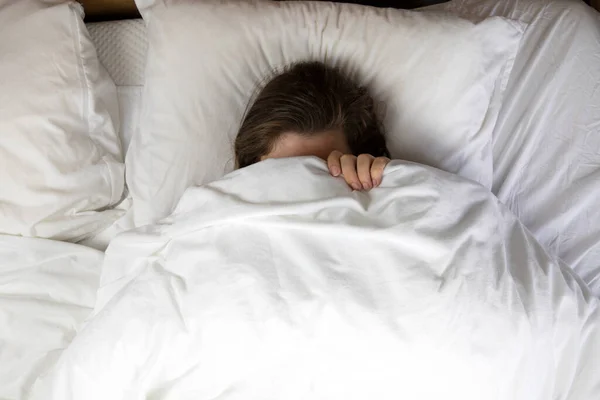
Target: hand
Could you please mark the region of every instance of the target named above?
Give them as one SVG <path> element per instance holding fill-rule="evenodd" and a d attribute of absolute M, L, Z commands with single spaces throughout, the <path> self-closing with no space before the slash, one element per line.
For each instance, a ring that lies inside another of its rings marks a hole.
<path fill-rule="evenodd" d="M 328 157 L 327 162 L 330 173 L 333 177 L 343 176 L 348 185 L 355 190 L 369 190 L 380 185 L 382 180 L 384 168 L 391 160 L 386 157 L 374 157 L 368 154 L 360 154 L 358 157 L 351 154 L 343 154 L 338 151 L 333 151 Z"/>

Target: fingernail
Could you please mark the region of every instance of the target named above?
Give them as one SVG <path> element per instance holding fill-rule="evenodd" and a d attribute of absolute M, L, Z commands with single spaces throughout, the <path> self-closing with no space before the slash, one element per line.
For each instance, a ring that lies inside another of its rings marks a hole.
<path fill-rule="evenodd" d="M 341 172 L 339 168 L 335 166 L 331 168 L 331 172 L 333 176 L 338 176 Z"/>
<path fill-rule="evenodd" d="M 351 184 L 351 185 L 354 190 L 360 190 L 361 188 L 359 184 L 355 183 Z"/>
<path fill-rule="evenodd" d="M 362 182 L 362 184 L 363 188 L 367 189 L 371 189 L 371 183 L 367 182 Z"/>
<path fill-rule="evenodd" d="M 377 187 L 379 183 L 378 182 L 377 180 L 373 179 L 372 183 L 373 187 Z"/>

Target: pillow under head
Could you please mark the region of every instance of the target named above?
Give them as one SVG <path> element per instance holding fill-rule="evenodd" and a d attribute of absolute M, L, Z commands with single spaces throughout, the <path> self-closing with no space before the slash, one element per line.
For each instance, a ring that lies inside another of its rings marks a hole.
<path fill-rule="evenodd" d="M 487 20 L 477 25 L 459 18 L 430 13 L 373 8 L 346 4 L 308 2 L 153 0 L 137 0 L 137 4 L 147 24 L 149 43 L 141 127 L 134 135 L 126 160 L 128 185 L 132 193 L 135 225 L 150 223 L 170 213 L 185 189 L 217 179 L 234 168 L 233 143 L 249 101 L 261 83 L 283 66 L 303 60 L 318 60 L 341 68 L 359 83 L 368 87 L 375 100 L 384 106 L 388 146 L 393 157 L 429 164 L 477 181 L 489 187 L 492 179 L 491 141 L 499 103 L 522 32 L 522 26 L 499 18 Z"/>

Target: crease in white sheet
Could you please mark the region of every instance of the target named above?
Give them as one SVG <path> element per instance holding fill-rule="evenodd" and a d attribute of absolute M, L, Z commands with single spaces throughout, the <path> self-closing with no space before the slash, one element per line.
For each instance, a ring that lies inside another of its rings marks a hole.
<path fill-rule="evenodd" d="M 381 187 L 367 193 L 351 191 L 343 180 L 330 177 L 324 162 L 315 158 L 269 160 L 233 173 L 221 180 L 186 192 L 174 215 L 158 223 L 115 237 L 106 255 L 96 311 L 84 329 L 64 353 L 53 371 L 37 383 L 35 399 L 138 399 L 169 400 L 306 399 L 317 400 L 412 399 L 593 400 L 600 391 L 600 303 L 568 267 L 550 258 L 524 227 L 484 188 L 459 177 L 419 165 L 394 161 L 388 167 Z"/>

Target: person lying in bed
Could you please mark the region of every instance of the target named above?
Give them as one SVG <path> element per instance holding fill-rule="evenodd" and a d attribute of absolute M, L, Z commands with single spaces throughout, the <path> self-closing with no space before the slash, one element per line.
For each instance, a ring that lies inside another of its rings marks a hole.
<path fill-rule="evenodd" d="M 390 160 L 383 130 L 377 116 L 374 102 L 367 89 L 358 85 L 338 69 L 319 62 L 301 62 L 287 67 L 264 86 L 246 113 L 235 142 L 236 163 L 239 169 L 266 159 L 305 156 L 317 156 L 327 161 L 330 173 L 336 177 L 341 176 L 354 190 L 367 190 L 380 185 L 384 169 Z"/>

